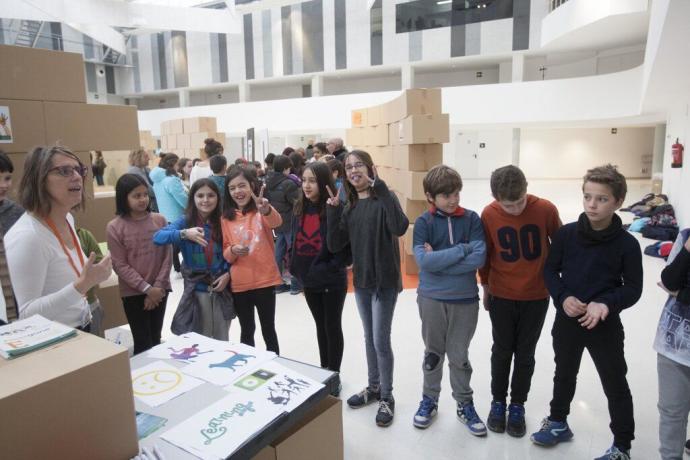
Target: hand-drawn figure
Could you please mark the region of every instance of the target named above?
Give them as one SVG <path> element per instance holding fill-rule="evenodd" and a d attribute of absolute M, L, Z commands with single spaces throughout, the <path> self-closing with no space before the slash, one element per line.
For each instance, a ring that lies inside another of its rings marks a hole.
<path fill-rule="evenodd" d="M 301 379 L 296 379 L 298 380 L 293 379 L 286 375 L 284 376 L 286 383 L 287 381 L 288 388 L 295 390 L 300 391 L 303 389 L 307 388 L 311 385 L 309 383 Z"/>
<path fill-rule="evenodd" d="M 171 359 L 175 359 L 182 360 L 189 362 L 196 362 L 192 359 L 197 357 L 201 354 L 212 352 L 213 350 L 204 351 L 204 352 L 199 351 L 199 344 L 195 344 L 190 347 L 184 348 L 177 350 L 171 347 L 167 348 L 173 352 L 170 355 Z"/>
<path fill-rule="evenodd" d="M 241 367 L 249 362 L 248 358 L 256 358 L 252 355 L 247 355 L 238 353 L 231 350 L 224 350 L 229 352 L 235 354 L 222 362 L 209 364 L 209 368 L 222 367 L 229 369 L 235 372 L 236 368 Z"/>
<path fill-rule="evenodd" d="M 290 396 L 286 397 L 278 395 L 274 395 L 274 389 L 269 387 L 268 389 L 269 391 L 269 397 L 266 399 L 277 405 L 287 405 L 290 400 Z"/>

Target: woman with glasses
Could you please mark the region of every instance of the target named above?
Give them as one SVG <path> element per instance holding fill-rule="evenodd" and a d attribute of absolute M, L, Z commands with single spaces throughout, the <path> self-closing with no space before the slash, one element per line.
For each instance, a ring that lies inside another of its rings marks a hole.
<path fill-rule="evenodd" d="M 91 319 L 91 312 L 85 295 L 89 289 L 110 277 L 112 264 L 108 253 L 99 263 L 95 263 L 95 254 L 85 255 L 78 240 L 71 211 L 84 207 L 84 181 L 89 169 L 67 147 L 38 147 L 28 154 L 20 184 L 20 202 L 26 211 L 4 237 L 9 270 L 18 306 L 20 319 L 37 314 L 66 325 L 88 331 Z"/>

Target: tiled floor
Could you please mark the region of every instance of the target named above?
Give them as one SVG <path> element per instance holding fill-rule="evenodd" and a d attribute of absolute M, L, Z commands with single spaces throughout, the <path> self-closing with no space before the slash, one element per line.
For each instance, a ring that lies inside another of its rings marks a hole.
<path fill-rule="evenodd" d="M 399 297 L 394 320 L 392 338 L 395 355 L 395 384 L 396 412 L 394 424 L 388 428 L 379 428 L 374 425 L 375 405 L 357 410 L 343 409 L 345 455 L 347 459 L 454 459 L 458 458 L 495 459 L 590 459 L 601 454 L 612 443 L 606 401 L 591 359 L 584 356 L 569 421 L 576 436 L 572 442 L 549 449 L 534 446 L 527 437 L 520 439 L 490 433 L 486 438 L 475 438 L 456 420 L 454 403 L 450 395 L 448 377 L 444 376 L 439 415 L 431 427 L 423 431 L 413 428 L 411 421 L 421 396 L 423 347 L 414 290 L 405 290 Z M 628 377 L 635 402 L 636 435 L 632 453 L 635 459 L 657 459 L 657 396 L 656 353 L 651 349 L 656 325 L 665 297 L 656 284 L 664 261 L 644 256 L 645 284 L 642 300 L 622 315 L 626 333 L 626 353 L 629 369 Z M 283 356 L 318 364 L 318 352 L 312 319 L 302 296 L 292 296 L 286 293 L 278 296 L 276 322 Z M 528 433 L 538 429 L 540 420 L 546 415 L 551 394 L 554 365 L 550 334 L 555 310 L 550 308 L 536 354 L 537 364 L 527 408 Z M 366 367 L 362 331 L 352 294 L 348 294 L 344 311 L 345 353 L 342 367 L 343 397 L 360 390 L 366 383 Z M 491 334 L 489 316 L 482 310 L 470 353 L 474 371 L 472 384 L 479 413 L 484 418 L 488 412 L 491 394 L 489 390 Z M 564 223 L 575 220 L 581 211 L 581 181 L 531 181 L 529 192 L 548 198 L 558 206 Z M 484 181 L 466 181 L 461 197 L 462 205 L 479 212 L 491 200 L 488 182 Z M 636 201 L 650 189 L 648 181 L 630 181 L 628 203 Z M 164 331 L 169 336 L 169 326 L 181 289 L 181 280 L 175 280 Z M 239 340 L 239 326 L 235 321 L 230 328 L 231 340 Z M 624 223 L 631 220 L 631 214 L 621 213 Z M 643 248 L 651 242 L 640 238 Z M 263 344 L 257 330 L 257 345 Z"/>

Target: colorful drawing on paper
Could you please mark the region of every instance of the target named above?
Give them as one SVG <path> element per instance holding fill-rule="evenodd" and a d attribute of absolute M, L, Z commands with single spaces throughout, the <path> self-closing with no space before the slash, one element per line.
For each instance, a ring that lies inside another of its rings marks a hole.
<path fill-rule="evenodd" d="M 136 370 L 132 372 L 132 384 L 134 396 L 144 403 L 152 407 L 163 404 L 180 395 L 202 384 L 204 382 L 184 374 L 178 369 L 162 361 L 157 361 Z"/>
<path fill-rule="evenodd" d="M 228 346 L 230 342 L 219 341 L 211 339 L 196 333 L 189 333 L 174 337 L 163 343 L 153 348 L 146 353 L 149 358 L 164 359 L 170 359 L 186 363 L 194 363 L 201 355 L 212 352 Z"/>
<path fill-rule="evenodd" d="M 275 354 L 271 352 L 262 351 L 243 344 L 227 344 L 222 348 L 200 356 L 193 362 L 181 369 L 187 374 L 207 381 L 217 385 L 227 385 L 232 383 L 239 378 L 254 371 L 265 362 L 275 358 Z"/>
<path fill-rule="evenodd" d="M 10 110 L 8 106 L 0 106 L 0 143 L 13 143 L 13 140 L 11 124 Z"/>
<path fill-rule="evenodd" d="M 236 382 L 234 384 L 236 387 L 251 391 L 261 386 L 275 376 L 275 374 L 265 370 L 261 369 L 256 371 L 251 374 L 247 375 Z"/>
<path fill-rule="evenodd" d="M 189 347 L 183 347 L 179 349 L 176 349 L 172 347 L 167 348 L 171 351 L 170 358 L 179 360 L 187 362 L 195 362 L 192 360 L 202 354 L 208 353 L 214 350 L 201 351 L 199 348 L 199 344 L 194 344 Z"/>

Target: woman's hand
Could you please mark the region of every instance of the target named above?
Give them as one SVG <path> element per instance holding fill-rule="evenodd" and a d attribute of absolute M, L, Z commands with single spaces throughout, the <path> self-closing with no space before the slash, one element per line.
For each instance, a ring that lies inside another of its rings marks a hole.
<path fill-rule="evenodd" d="M 208 246 L 208 243 L 204 237 L 204 232 L 203 228 L 199 227 L 190 228 L 185 230 L 185 239 L 193 242 L 198 244 L 204 248 Z"/>
<path fill-rule="evenodd" d="M 112 272 L 112 262 L 110 254 L 108 252 L 99 263 L 95 263 L 96 256 L 95 252 L 91 252 L 78 279 L 74 284 L 75 289 L 83 295 L 93 287 L 108 279 Z"/>
<path fill-rule="evenodd" d="M 226 289 L 229 281 L 230 277 L 229 273 L 224 273 L 224 274 L 220 276 L 213 282 L 212 287 L 212 291 L 217 292 L 221 292 Z"/>

